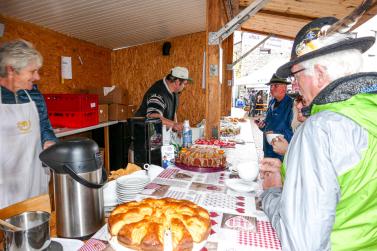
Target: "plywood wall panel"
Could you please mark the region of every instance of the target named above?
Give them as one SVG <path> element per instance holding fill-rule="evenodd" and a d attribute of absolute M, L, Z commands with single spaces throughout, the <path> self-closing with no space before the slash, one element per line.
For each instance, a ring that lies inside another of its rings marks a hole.
<path fill-rule="evenodd" d="M 93 44 L 61 34 L 35 25 L 0 15 L 0 22 L 5 25 L 5 31 L 3 37 L 0 37 L 0 42 L 3 42 L 20 38 L 32 42 L 41 53 L 44 59 L 44 64 L 40 71 L 41 79 L 38 83 L 40 90 L 44 93 L 73 93 L 78 92 L 83 89 L 87 89 L 95 87 L 110 85 L 111 81 L 111 50 L 97 46 Z M 68 56 L 72 57 L 72 64 L 73 80 L 65 80 L 63 84 L 60 76 L 61 69 L 60 64 L 61 56 Z M 80 63 L 78 56 L 82 58 L 83 64 Z"/>
<path fill-rule="evenodd" d="M 174 38 L 163 41 L 113 51 L 111 57 L 112 67 L 112 82 L 121 86 L 127 90 L 130 95 L 129 103 L 134 105 L 139 106 L 146 90 L 156 81 L 163 78 L 174 66 L 183 66 L 188 68 L 190 76 L 194 82 L 186 86 L 180 97 L 180 102 L 178 110 L 178 120 L 189 119 L 192 125 L 201 121 L 205 116 L 205 90 L 202 89 L 203 55 L 205 47 L 205 32 L 201 32 Z M 162 46 L 165 41 L 171 42 L 170 56 L 162 56 Z"/>

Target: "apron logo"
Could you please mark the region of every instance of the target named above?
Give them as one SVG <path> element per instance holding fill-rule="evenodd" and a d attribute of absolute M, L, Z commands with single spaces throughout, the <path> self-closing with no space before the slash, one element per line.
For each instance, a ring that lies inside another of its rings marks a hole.
<path fill-rule="evenodd" d="M 31 127 L 31 123 L 30 120 L 25 120 L 27 121 L 23 121 L 17 122 L 17 127 L 20 131 L 22 133 L 26 133 L 30 132 Z"/>

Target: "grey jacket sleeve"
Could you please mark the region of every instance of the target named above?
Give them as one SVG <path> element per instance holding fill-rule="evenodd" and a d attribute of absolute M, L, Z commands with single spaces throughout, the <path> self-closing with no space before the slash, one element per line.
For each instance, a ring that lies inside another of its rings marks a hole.
<path fill-rule="evenodd" d="M 330 237 L 335 218 L 336 207 L 341 195 L 337 177 L 346 172 L 360 161 L 362 152 L 368 147 L 368 133 L 360 126 L 348 118 L 332 112 L 324 111 L 310 117 L 296 132 L 290 144 L 285 160 L 286 168 L 286 177 L 282 191 L 276 188 L 267 190 L 262 194 L 262 207 L 278 234 L 283 250 L 331 250 L 331 245 Z"/>

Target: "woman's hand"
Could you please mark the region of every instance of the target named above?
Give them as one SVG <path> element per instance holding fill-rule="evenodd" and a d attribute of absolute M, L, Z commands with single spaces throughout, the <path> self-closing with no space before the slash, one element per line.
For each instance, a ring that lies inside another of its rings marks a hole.
<path fill-rule="evenodd" d="M 57 142 L 51 141 L 45 141 L 45 143 L 43 145 L 43 150 L 44 150 L 51 146 L 55 144 Z"/>
<path fill-rule="evenodd" d="M 287 153 L 288 145 L 288 141 L 283 137 L 279 136 L 273 139 L 271 144 L 274 152 L 280 155 L 285 155 L 286 151 Z"/>

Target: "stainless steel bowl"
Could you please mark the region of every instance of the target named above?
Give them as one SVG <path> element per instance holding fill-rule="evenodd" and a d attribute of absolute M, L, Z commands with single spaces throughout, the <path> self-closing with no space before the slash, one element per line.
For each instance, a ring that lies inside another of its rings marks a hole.
<path fill-rule="evenodd" d="M 21 231 L 14 231 L 1 227 L 1 229 L 4 233 L 5 245 L 5 250 L 10 250 L 15 251 L 22 250 L 27 251 L 42 250 L 47 248 L 50 244 L 50 230 L 49 226 L 50 214 L 46 212 L 42 211 L 32 211 L 28 212 L 25 212 L 7 219 L 6 221 L 22 229 Z"/>

